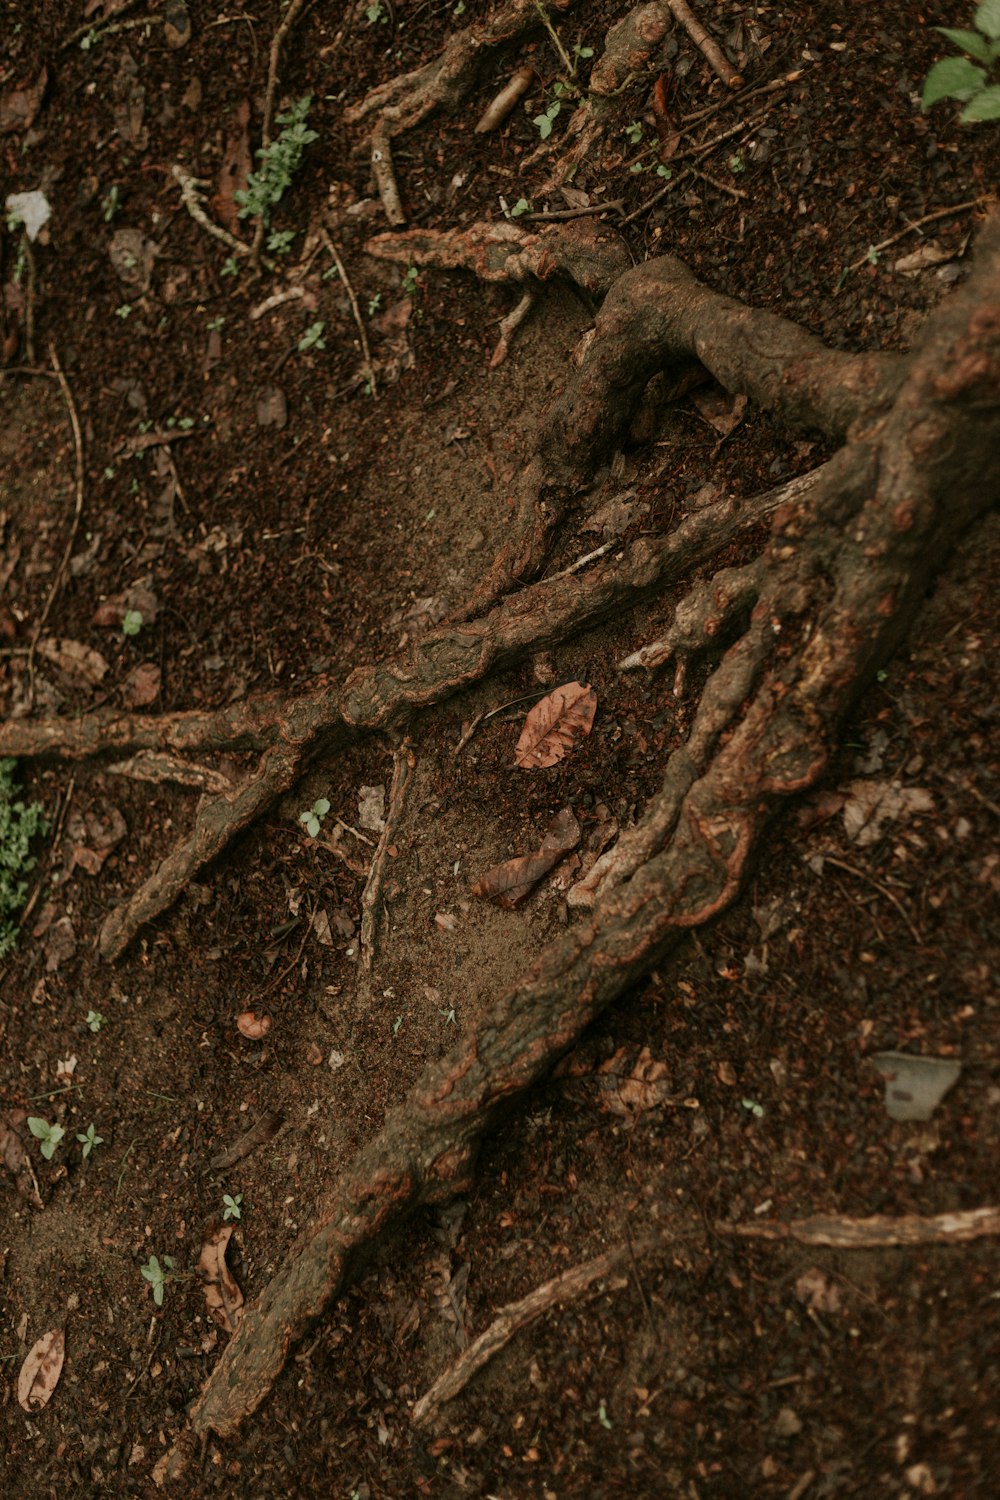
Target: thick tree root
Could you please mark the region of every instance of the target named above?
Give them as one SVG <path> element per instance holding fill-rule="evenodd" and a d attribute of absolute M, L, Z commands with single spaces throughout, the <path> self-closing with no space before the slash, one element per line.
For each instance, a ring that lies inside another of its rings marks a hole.
<path fill-rule="evenodd" d="M 244 1319 L 191 1411 L 190 1437 L 230 1433 L 265 1398 L 296 1339 L 339 1290 L 360 1256 L 387 1228 L 413 1209 L 467 1189 L 478 1143 L 514 1099 L 544 1075 L 602 1010 L 664 957 L 686 932 L 718 915 L 737 895 L 761 833 L 782 802 L 816 783 L 836 743 L 838 728 L 862 686 L 896 647 L 932 578 L 965 530 L 993 501 L 1000 479 L 1000 215 L 983 230 L 976 269 L 967 286 L 932 315 L 891 410 L 856 429 L 815 490 L 808 518 L 793 504 L 778 514 L 767 554 L 769 583 L 753 611 L 748 631 L 728 652 L 708 682 L 690 741 L 673 755 L 647 819 L 660 817 L 669 831 L 652 857 L 602 895 L 593 913 L 545 950 L 484 1023 L 426 1072 L 380 1133 L 346 1169 L 305 1237 Z"/>

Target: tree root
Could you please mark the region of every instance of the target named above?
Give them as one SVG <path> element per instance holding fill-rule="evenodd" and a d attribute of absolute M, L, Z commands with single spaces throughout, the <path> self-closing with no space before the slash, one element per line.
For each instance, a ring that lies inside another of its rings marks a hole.
<path fill-rule="evenodd" d="M 639 827 L 658 819 L 665 832 L 649 858 L 601 894 L 594 912 L 548 947 L 478 1029 L 427 1070 L 378 1135 L 356 1156 L 317 1213 L 314 1225 L 247 1314 L 191 1410 L 188 1444 L 213 1430 L 225 1437 L 265 1398 L 296 1339 L 341 1288 L 361 1254 L 416 1205 L 436 1203 L 468 1188 L 478 1143 L 516 1097 L 536 1082 L 613 1000 L 657 964 L 689 930 L 717 916 L 737 895 L 763 830 L 783 801 L 815 784 L 827 765 L 840 725 L 863 685 L 898 644 L 931 578 L 970 523 L 989 506 L 1000 482 L 1000 215 L 982 233 L 975 271 L 966 286 L 931 315 L 891 407 L 854 426 L 849 444 L 827 466 L 811 497 L 810 516 L 791 503 L 775 517 L 763 588 L 746 632 L 729 650 L 707 683 L 690 740 L 668 761 L 663 786 Z M 756 382 L 765 386 L 773 374 L 773 354 L 766 353 Z M 801 408 L 802 381 L 788 386 L 793 409 Z"/>

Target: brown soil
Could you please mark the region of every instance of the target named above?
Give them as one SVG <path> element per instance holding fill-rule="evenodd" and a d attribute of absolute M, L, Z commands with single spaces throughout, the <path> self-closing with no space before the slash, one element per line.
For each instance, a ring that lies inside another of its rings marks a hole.
<path fill-rule="evenodd" d="M 995 1244 L 847 1251 L 729 1239 L 712 1226 L 817 1215 L 934 1214 L 995 1204 L 1000 1088 L 992 918 L 998 877 L 994 586 L 1000 530 L 989 520 L 964 544 L 889 671 L 862 701 L 822 792 L 777 824 L 745 898 L 611 1011 L 481 1153 L 473 1192 L 388 1238 L 289 1361 L 271 1399 L 230 1442 L 208 1441 L 190 1491 L 254 1496 L 993 1495 L 1000 1466 Z M 43 845 L 20 947 L 0 968 L 0 1112 L 38 1114 L 68 1132 L 51 1163 L 29 1147 L 44 1206 L 34 1207 L 0 1176 L 1 1477 L 5 1496 L 141 1495 L 223 1347 L 195 1271 L 204 1232 L 243 1194 L 229 1264 L 249 1300 L 282 1265 L 322 1194 L 427 1064 L 482 1018 L 572 915 L 561 871 L 513 913 L 469 896 L 485 869 L 537 845 L 554 813 L 569 804 L 586 830 L 636 818 L 692 719 L 705 667 L 674 698 L 672 674 L 621 674 L 614 665 L 667 626 L 683 587 L 423 713 L 413 737 L 414 775 L 387 865 L 384 918 L 372 980 L 359 981 L 359 903 L 371 847 L 358 838 L 360 788 L 390 785 L 394 748 L 376 737 L 311 765 L 306 776 L 111 966 L 95 952 L 100 924 L 189 827 L 199 792 L 129 780 L 102 761 L 23 761 L 19 775 L 60 832 Z M 47 1 L 3 19 L 4 91 L 50 75 L 32 128 L 3 137 L 7 192 L 44 188 L 54 217 L 32 252 L 35 359 L 45 370 L 54 346 L 81 417 L 85 456 L 82 521 L 43 633 L 87 645 L 108 662 L 99 683 L 35 660 L 34 713 L 135 706 L 135 668 L 160 670 L 154 713 L 225 705 L 254 693 L 343 678 L 461 605 L 506 540 L 508 486 L 594 312 L 573 289 L 549 288 L 497 371 L 486 367 L 515 291 L 429 270 L 407 292 L 400 268 L 363 253 L 385 221 L 370 182 L 364 131 L 344 126 L 344 106 L 437 53 L 457 24 L 453 5 L 387 4 L 373 25 L 362 6 L 307 6 L 284 44 L 279 99 L 312 98 L 313 143 L 271 226 L 296 232 L 290 263 L 328 204 L 361 206 L 330 221 L 370 339 L 380 389 L 369 395 L 351 302 L 321 254 L 292 300 L 253 316 L 280 281 L 222 274 L 229 253 L 183 210 L 171 164 L 215 183 L 241 100 L 258 130 L 278 5 L 191 7 L 191 40 L 169 48 L 160 21 L 61 49 L 84 11 Z M 979 198 L 995 178 L 996 130 L 958 128 L 948 106 L 923 116 L 916 100 L 952 7 L 739 4 L 698 7 L 753 85 L 802 74 L 751 104 L 767 118 L 721 144 L 692 179 L 622 230 L 636 262 L 667 248 L 716 289 L 793 318 L 837 349 L 906 350 L 921 315 L 961 280 L 973 212 L 934 221 L 841 278 L 870 248 L 938 209 Z M 73 438 L 57 380 L 8 374 L 0 383 L 0 687 L 5 715 L 25 713 L 27 649 L 59 569 L 75 508 Z M 552 162 L 534 161 L 540 84 L 500 134 L 471 134 L 485 103 L 526 57 L 549 83 L 559 64 L 542 31 L 504 51 L 461 110 L 432 116 L 396 142 L 395 164 L 411 225 L 465 227 L 538 190 Z M 726 441 L 687 399 L 649 416 L 613 476 L 641 504 L 627 535 L 665 530 L 679 503 L 709 485 L 750 497 L 826 456 L 753 411 Z M 410 1424 L 411 1405 L 502 1307 L 567 1268 L 656 1230 L 665 1241 L 524 1331 L 425 1429 Z M 514 768 L 514 746 L 530 701 L 566 680 L 593 684 L 599 700 L 594 732 L 556 767 L 529 774 Z M 653 140 L 648 78 L 617 98 L 607 142 L 573 179 L 575 188 L 635 210 L 662 185 L 623 133 L 636 120 Z M 891 1123 L 871 1055 L 886 1049 L 960 1059 L 962 1076 L 926 1124 Z M 928 795 L 869 844 L 851 840 L 841 810 L 855 780 L 898 783 Z M 27 1349 L 51 1327 L 66 1329 L 66 1365 L 49 1405 L 28 1416 L 14 1394 Z M 678 120 L 724 98 L 699 54 L 679 30 L 667 44 L 671 112 Z M 8 364 L 28 360 L 16 234 L 2 243 Z M 564 41 L 594 47 L 630 7 L 618 1 L 553 18 Z M 112 237 L 128 227 L 157 246 L 146 289 L 111 263 Z M 139 582 L 156 597 L 137 636 L 94 617 Z M 584 499 L 548 564 L 554 573 L 598 545 Z M 270 1138 L 224 1171 L 211 1166 L 258 1119 L 281 1118 Z M 139 1272 L 151 1255 L 177 1263 L 160 1309 Z M 913 273 L 893 267 L 929 239 L 952 257 Z M 166 428 L 191 436 L 126 457 L 123 443 Z M 299 817 L 320 797 L 331 803 L 319 841 L 307 838 Z M 264 1041 L 244 1040 L 235 1019 L 248 1009 L 271 1017 Z M 280 386 L 288 422 L 262 426 L 259 401 Z M 652 1059 L 658 1090 L 612 1086 Z M 719 133 L 753 111 L 734 100 L 712 122 Z M 83 1161 L 75 1136 L 93 1123 L 104 1142 Z M 213 764 L 232 777 L 251 762 L 236 751 Z M 324 347 L 297 347 L 319 321 Z M 493 709 L 462 749 L 463 726 Z"/>

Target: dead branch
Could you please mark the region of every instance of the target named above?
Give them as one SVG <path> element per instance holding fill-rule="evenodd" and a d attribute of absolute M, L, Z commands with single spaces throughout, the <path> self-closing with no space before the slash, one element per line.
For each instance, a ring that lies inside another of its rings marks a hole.
<path fill-rule="evenodd" d="M 460 1357 L 431 1386 L 411 1410 L 411 1421 L 416 1426 L 428 1425 L 437 1417 L 442 1406 L 459 1394 L 478 1372 L 519 1333 L 550 1310 L 608 1290 L 602 1285 L 623 1266 L 664 1247 L 665 1238 L 657 1235 L 621 1245 L 606 1253 L 574 1267 L 535 1288 L 524 1297 L 501 1308 L 487 1329 L 469 1344 Z M 627 1285 L 626 1278 L 616 1284 Z"/>
<path fill-rule="evenodd" d="M 801 1244 L 842 1249 L 878 1248 L 917 1245 L 950 1245 L 1000 1235 L 1000 1207 L 991 1206 L 973 1210 L 957 1211 L 930 1216 L 908 1215 L 901 1216 L 879 1215 L 859 1218 L 843 1215 L 822 1215 L 786 1222 L 770 1221 L 736 1224 L 716 1223 L 714 1227 L 717 1234 L 743 1238 L 776 1241 L 790 1240 Z"/>
<path fill-rule="evenodd" d="M 676 18 L 684 27 L 711 67 L 726 86 L 734 90 L 741 88 L 743 83 L 742 75 L 728 62 L 718 45 L 711 37 L 691 10 L 685 0 L 665 0 L 670 10 Z"/>
<path fill-rule="evenodd" d="M 349 299 L 358 332 L 364 363 L 365 376 L 370 384 L 372 398 L 378 398 L 375 368 L 372 360 L 366 331 L 355 293 L 337 248 L 325 227 L 321 231 L 321 239 L 333 261 Z"/>

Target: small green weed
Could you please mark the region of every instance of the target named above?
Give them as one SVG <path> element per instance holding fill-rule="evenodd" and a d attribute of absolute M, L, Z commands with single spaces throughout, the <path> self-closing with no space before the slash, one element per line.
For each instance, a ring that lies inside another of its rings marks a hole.
<path fill-rule="evenodd" d="M 157 1307 L 163 1306 L 165 1286 L 168 1281 L 175 1278 L 173 1273 L 174 1267 L 174 1260 L 171 1256 L 164 1254 L 162 1267 L 156 1255 L 151 1255 L 148 1262 L 140 1267 L 141 1275 L 152 1285 L 154 1302 Z"/>
<path fill-rule="evenodd" d="M 295 230 L 285 230 L 281 231 L 273 231 L 269 234 L 266 244 L 267 250 L 272 253 L 282 255 L 289 253 L 296 234 Z"/>
<path fill-rule="evenodd" d="M 933 27 L 967 55 L 942 59 L 931 68 L 924 83 L 921 102 L 925 110 L 946 98 L 958 100 L 966 105 L 958 117 L 961 122 L 968 123 L 1000 119 L 1000 82 L 990 82 L 991 72 L 995 76 L 1000 64 L 1000 0 L 985 0 L 977 7 L 973 20 L 974 30 Z"/>
<path fill-rule="evenodd" d="M 402 278 L 402 289 L 407 296 L 412 297 L 416 295 L 418 288 L 418 278 L 419 274 L 418 269 L 414 266 L 410 266 Z"/>
<path fill-rule="evenodd" d="M 40 1141 L 41 1154 L 45 1160 L 51 1160 L 59 1144 L 66 1134 L 65 1129 L 57 1124 L 51 1124 L 39 1117 L 27 1117 L 27 1125 L 32 1135 Z"/>
<path fill-rule="evenodd" d="M 298 342 L 298 351 L 305 352 L 313 348 L 321 350 L 326 347 L 323 335 L 325 327 L 325 321 L 319 320 L 310 325 Z"/>
<path fill-rule="evenodd" d="M 90 1009 L 85 1018 L 85 1022 L 93 1034 L 99 1033 L 105 1023 L 106 1018 L 101 1013 Z"/>
<path fill-rule="evenodd" d="M 330 802 L 325 798 L 319 798 L 314 803 L 312 808 L 299 815 L 299 820 L 305 827 L 310 837 L 316 838 L 320 830 L 321 822 L 330 809 Z"/>
<path fill-rule="evenodd" d="M 560 101 L 556 100 L 549 104 L 545 112 L 534 117 L 532 122 L 538 131 L 540 139 L 544 141 L 551 135 L 554 121 L 560 112 L 561 106 Z"/>
<path fill-rule="evenodd" d="M 381 0 L 374 0 L 374 2 L 366 6 L 365 11 L 365 16 L 369 25 L 382 24 L 388 24 L 389 17 Z"/>
<path fill-rule="evenodd" d="M 279 136 L 266 147 L 261 148 L 255 153 L 260 160 L 260 170 L 249 175 L 246 189 L 237 191 L 233 196 L 240 205 L 239 218 L 260 216 L 267 224 L 271 210 L 282 198 L 300 167 L 305 147 L 318 138 L 318 132 L 309 128 L 306 123 L 312 101 L 312 95 L 306 95 L 277 117 L 276 123 L 282 127 Z"/>
<path fill-rule="evenodd" d="M 104 1138 L 96 1133 L 95 1127 L 92 1122 L 85 1133 L 76 1133 L 76 1139 L 83 1147 L 82 1154 L 83 1160 L 88 1157 L 92 1149 L 104 1142 Z"/>
<path fill-rule="evenodd" d="M 369 318 L 373 317 L 379 311 L 382 301 L 382 293 L 377 293 L 368 299 L 367 312 Z"/>
<path fill-rule="evenodd" d="M 143 627 L 144 619 L 142 612 L 135 610 L 127 610 L 123 618 L 121 627 L 124 635 L 128 637 L 137 636 Z"/>
<path fill-rule="evenodd" d="M 26 804 L 14 796 L 14 775 L 16 764 L 14 759 L 0 759 L 0 959 L 12 951 L 16 943 L 18 929 L 11 918 L 24 904 L 28 888 L 25 876 L 34 868 L 36 861 L 29 853 L 30 839 L 49 830 L 40 803 Z"/>
<path fill-rule="evenodd" d="M 643 136 L 643 124 L 638 121 L 634 121 L 625 127 L 625 134 L 631 145 L 638 145 L 641 143 Z"/>
<path fill-rule="evenodd" d="M 226 1221 L 230 1219 L 240 1220 L 242 1216 L 241 1206 L 243 1199 L 243 1194 L 239 1193 L 234 1196 L 227 1193 L 223 1195 L 224 1212 L 223 1216 Z"/>
<path fill-rule="evenodd" d="M 231 256 L 226 259 L 221 269 L 220 275 L 235 277 L 239 274 L 240 266 L 236 256 Z"/>

